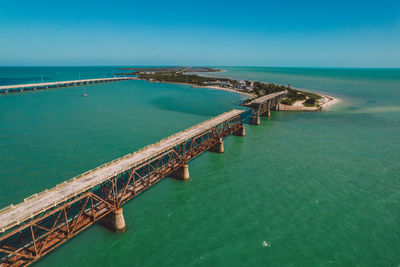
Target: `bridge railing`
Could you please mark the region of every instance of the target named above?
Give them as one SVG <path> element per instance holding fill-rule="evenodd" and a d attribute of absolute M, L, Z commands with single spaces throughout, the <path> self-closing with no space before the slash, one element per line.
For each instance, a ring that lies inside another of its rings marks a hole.
<path fill-rule="evenodd" d="M 17 208 L 29 201 L 36 199 L 41 196 L 48 194 L 65 186 L 83 177 L 93 173 L 99 170 L 116 164 L 116 163 L 139 154 L 148 149 L 161 143 L 169 141 L 177 137 L 177 136 L 201 127 L 201 126 L 210 122 L 215 119 L 210 119 L 206 121 L 193 126 L 189 128 L 184 131 L 165 138 L 154 144 L 152 144 L 142 148 L 135 152 L 126 155 L 101 165 L 93 169 L 87 171 L 72 178 L 61 183 L 56 185 L 54 188 L 48 189 L 24 199 L 24 202 L 19 203 L 15 205 L 12 204 L 0 210 L 0 214 L 4 213 Z M 90 185 L 86 186 L 85 189 L 79 191 L 79 194 L 88 190 L 92 187 L 98 185 L 119 173 L 123 172 L 131 167 L 126 167 L 128 168 L 121 169 L 111 173 L 95 182 Z M 0 227 L 0 232 L 4 232 L 8 228 L 15 226 L 27 219 L 29 219 L 33 216 L 37 216 L 43 212 L 42 210 L 26 216 L 18 221 L 10 224 L 1 228 Z M 63 203 L 68 199 L 77 195 L 75 191 L 63 199 L 55 202 L 47 206 L 50 208 Z M 141 163 L 150 159 L 155 155 L 151 155 L 143 159 Z M 222 117 L 230 112 L 226 112 L 222 114 L 219 116 Z M 164 149 L 167 150 L 175 145 L 172 145 Z"/>
<path fill-rule="evenodd" d="M 81 190 L 73 192 L 60 201 L 51 203 L 51 209 L 48 205 L 36 214 L 27 214 L 30 220 L 21 225 L 15 225 L 0 236 L 0 264 L 28 264 L 36 260 L 112 211 L 116 210 L 121 205 L 145 190 L 190 160 L 207 150 L 222 138 L 242 127 L 241 113 L 225 120 L 219 120 L 215 122 L 211 119 L 196 125 L 182 132 L 166 138 L 155 144 L 153 146 L 175 138 L 190 130 L 197 129 L 209 123 L 209 127 L 177 142 L 158 153 L 151 155 L 129 167 L 110 173 L 107 177 L 91 183 Z M 60 184 L 53 188 L 28 197 L 18 206 L 36 199 L 79 179 L 83 176 L 144 151 L 153 145 L 150 144 L 136 152 L 129 154 L 95 168 Z M 11 205 L 1 211 L 9 211 L 17 206 Z"/>

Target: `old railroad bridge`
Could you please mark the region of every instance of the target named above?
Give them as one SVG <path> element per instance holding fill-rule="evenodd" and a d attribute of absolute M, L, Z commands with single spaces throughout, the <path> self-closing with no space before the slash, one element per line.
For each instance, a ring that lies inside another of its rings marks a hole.
<path fill-rule="evenodd" d="M 175 134 L 156 143 L 143 148 L 138 151 L 119 158 L 82 174 L 60 184 L 53 188 L 24 199 L 21 203 L 3 208 L 0 212 L 0 266 L 22 266 L 31 264 L 79 233 L 91 225 L 99 221 L 116 232 L 125 231 L 125 222 L 122 209 L 122 205 L 161 180 L 168 176 L 183 180 L 189 180 L 188 162 L 207 150 L 218 153 L 224 153 L 223 139 L 229 135 L 244 136 L 245 130 L 243 123 L 245 110 L 232 110 Z M 259 124 L 259 116 L 276 107 L 283 93 L 259 98 L 249 104 L 253 108 L 250 123 Z"/>
<path fill-rule="evenodd" d="M 282 92 L 277 92 L 260 97 L 253 100 L 245 105 L 252 108 L 252 113 L 250 117 L 249 122 L 250 124 L 259 125 L 260 123 L 260 116 L 265 116 L 270 117 L 270 113 L 271 109 L 279 110 L 279 101 L 287 95 L 287 91 L 280 91 Z"/>

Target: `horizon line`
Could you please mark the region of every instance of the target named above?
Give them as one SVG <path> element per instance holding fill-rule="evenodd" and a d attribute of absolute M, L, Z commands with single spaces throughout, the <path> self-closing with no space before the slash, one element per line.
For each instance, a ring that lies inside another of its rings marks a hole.
<path fill-rule="evenodd" d="M 254 68 L 292 68 L 315 69 L 366 69 L 364 70 L 371 69 L 400 69 L 400 67 L 348 67 L 326 66 L 277 66 L 255 65 L 154 65 L 145 64 L 141 65 L 0 65 L 0 68 L 4 68 L 9 67 L 9 68 L 28 67 L 34 68 L 47 67 L 56 67 L 60 68 L 77 67 L 186 67 L 184 66 L 193 67 L 216 67 L 214 68 L 223 67 L 231 67 Z"/>

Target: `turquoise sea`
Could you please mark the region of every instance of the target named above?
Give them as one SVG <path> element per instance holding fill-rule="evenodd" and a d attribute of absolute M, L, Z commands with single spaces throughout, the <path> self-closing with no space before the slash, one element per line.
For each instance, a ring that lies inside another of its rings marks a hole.
<path fill-rule="evenodd" d="M 212 74 L 216 76 L 280 83 L 325 93 L 338 98 L 342 101 L 325 112 L 274 112 L 270 118 L 262 118 L 260 126 L 247 125 L 245 138 L 232 136 L 225 139 L 225 154 L 204 153 L 189 163 L 191 181 L 183 182 L 167 178 L 123 206 L 128 230 L 124 233 L 116 234 L 98 225 L 91 227 L 38 262 L 36 266 L 399 266 L 400 259 L 400 69 L 349 69 L 222 67 L 226 72 Z M 147 83 L 143 81 L 126 81 L 86 86 L 89 97 L 81 97 L 83 86 L 16 94 L 0 95 L 0 208 L 11 204 L 115 158 L 139 149 L 158 140 L 238 106 L 245 96 L 228 92 L 180 85 Z M 0 85 L 37 82 L 50 81 L 110 76 L 119 71 L 114 67 L 0 67 Z"/>

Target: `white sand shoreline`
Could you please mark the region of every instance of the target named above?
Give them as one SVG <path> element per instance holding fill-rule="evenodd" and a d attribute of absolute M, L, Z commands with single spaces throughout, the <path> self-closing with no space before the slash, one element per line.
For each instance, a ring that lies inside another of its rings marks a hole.
<path fill-rule="evenodd" d="M 293 106 L 288 105 L 280 104 L 280 106 L 285 107 L 281 110 L 292 111 L 319 111 L 326 110 L 330 107 L 342 101 L 338 98 L 330 96 L 324 93 L 314 92 L 311 89 L 294 87 L 291 86 L 291 88 L 297 90 L 312 93 L 319 95 L 327 100 L 326 102 L 322 104 L 318 107 L 306 107 L 302 105 L 302 101 L 298 101 L 298 105 L 294 106 L 295 104 L 291 105 Z M 254 98 L 256 98 L 255 94 L 243 92 L 231 89 L 219 87 L 217 86 L 198 86 L 201 87 L 211 88 L 219 90 L 224 90 L 234 92 Z M 226 72 L 226 70 L 222 70 L 219 72 Z"/>
<path fill-rule="evenodd" d="M 247 96 L 249 96 L 253 98 L 257 96 L 256 95 L 249 93 L 239 91 L 227 88 L 220 87 L 216 86 L 197 86 L 193 84 L 187 83 L 179 83 L 163 82 L 153 81 L 149 81 L 145 79 L 138 79 L 136 80 L 141 80 L 154 83 L 158 83 L 175 84 L 188 85 L 192 87 L 193 88 L 206 88 L 218 90 L 222 90 L 231 92 L 241 94 Z"/>
<path fill-rule="evenodd" d="M 327 109 L 331 106 L 340 102 L 342 101 L 339 98 L 335 97 L 333 97 L 324 93 L 321 93 L 317 91 L 313 91 L 310 89 L 305 88 L 291 87 L 296 90 L 297 90 L 311 93 L 319 95 L 324 98 L 328 99 L 328 101 L 327 101 L 321 105 L 320 106 L 322 110 L 326 110 Z"/>
<path fill-rule="evenodd" d="M 227 88 L 220 87 L 216 86 L 201 86 L 197 87 L 194 88 L 208 88 L 212 89 L 221 90 L 232 92 L 244 95 L 249 96 L 253 98 L 257 96 L 255 95 L 250 93 L 242 92 L 240 91 Z"/>
<path fill-rule="evenodd" d="M 327 99 L 327 101 L 317 107 L 306 107 L 302 105 L 302 101 L 297 101 L 292 105 L 288 105 L 280 104 L 280 110 L 285 111 L 319 111 L 326 110 L 330 107 L 340 102 L 340 99 L 324 94 L 313 92 L 307 89 L 294 87 L 290 87 L 296 90 L 313 93 L 319 95 L 325 99 Z M 217 86 L 197 86 L 193 84 L 187 83 L 176 83 L 166 82 L 150 81 L 143 79 L 148 82 L 159 83 L 179 84 L 192 86 L 190 87 L 195 88 L 205 88 L 218 90 L 222 90 L 226 91 L 240 94 L 247 97 L 256 98 L 255 94 L 244 92 L 228 88 L 221 87 Z M 141 78 L 137 80 L 142 80 Z"/>
<path fill-rule="evenodd" d="M 279 106 L 284 108 L 281 110 L 290 111 L 319 111 L 326 110 L 333 105 L 339 103 L 340 99 L 324 94 L 316 93 L 312 92 L 311 93 L 317 94 L 321 96 L 322 98 L 327 99 L 327 101 L 317 107 L 306 107 L 302 105 L 302 101 L 298 101 L 291 106 L 290 105 L 286 105 L 280 104 L 281 105 Z M 254 98 L 257 96 L 255 94 L 243 92 L 236 90 L 215 86 L 193 86 L 191 87 L 198 88 L 209 88 L 219 90 L 223 90 L 240 94 L 247 96 L 251 96 L 249 97 Z M 307 92 L 311 91 L 303 89 L 297 88 L 295 88 L 291 87 L 294 89 Z"/>
<path fill-rule="evenodd" d="M 333 97 L 331 96 L 319 94 L 320 95 L 323 97 L 326 97 L 324 98 L 329 99 L 328 101 L 321 105 L 321 110 L 325 110 L 334 105 L 340 102 L 341 100 L 338 98 Z"/>
<path fill-rule="evenodd" d="M 317 94 L 319 95 L 324 99 L 328 100 L 318 106 L 314 107 L 309 107 L 303 106 L 304 99 L 303 101 L 297 101 L 291 105 L 280 104 L 279 106 L 280 110 L 285 111 L 322 111 L 326 110 L 333 105 L 341 101 L 340 100 L 340 99 L 330 96 L 321 94 Z"/>

